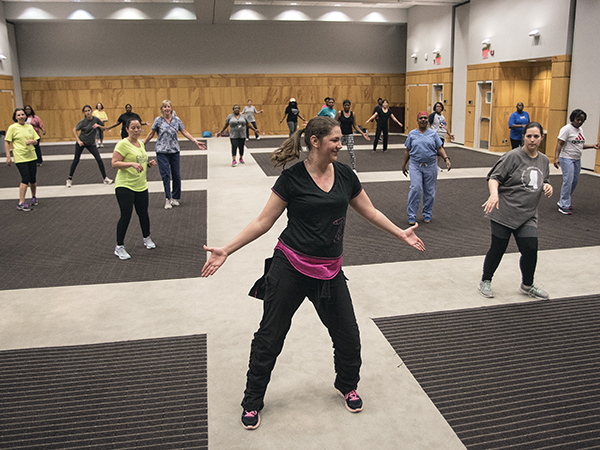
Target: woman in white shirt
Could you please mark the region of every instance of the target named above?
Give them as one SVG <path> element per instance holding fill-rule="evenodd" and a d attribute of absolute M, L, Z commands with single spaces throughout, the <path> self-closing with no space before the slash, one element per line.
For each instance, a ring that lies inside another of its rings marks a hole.
<path fill-rule="evenodd" d="M 558 204 L 558 211 L 563 214 L 568 215 L 572 215 L 571 197 L 576 187 L 581 169 L 581 157 L 583 149 L 591 148 L 600 149 L 600 143 L 586 145 L 584 136 L 581 127 L 587 118 L 587 114 L 582 109 L 576 109 L 572 111 L 569 119 L 570 123 L 565 126 L 560 130 L 555 151 L 555 158 L 554 167 L 562 169 L 563 181 L 560 197 Z"/>

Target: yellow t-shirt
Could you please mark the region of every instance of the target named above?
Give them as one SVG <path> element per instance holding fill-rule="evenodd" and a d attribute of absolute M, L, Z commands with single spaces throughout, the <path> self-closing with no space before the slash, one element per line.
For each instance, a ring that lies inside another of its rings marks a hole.
<path fill-rule="evenodd" d="M 37 159 L 34 145 L 27 145 L 25 141 L 33 139 L 36 140 L 41 139 L 35 131 L 32 125 L 28 124 L 21 125 L 17 123 L 13 123 L 8 129 L 4 140 L 13 144 L 13 154 L 15 163 L 20 163 L 32 161 Z"/>
<path fill-rule="evenodd" d="M 127 139 L 123 139 L 116 144 L 115 151 L 122 155 L 124 162 L 135 162 L 141 164 L 143 168 L 143 172 L 138 172 L 135 168 L 131 167 L 124 169 L 119 169 L 116 176 L 115 183 L 115 187 L 124 187 L 136 192 L 141 192 L 147 190 L 147 182 L 146 173 L 148 161 L 148 157 L 142 140 L 138 140 L 140 147 L 136 147 Z"/>
<path fill-rule="evenodd" d="M 108 121 L 108 118 L 106 113 L 104 110 L 100 111 L 98 110 L 94 110 L 92 114 L 93 116 L 98 118 L 99 119 L 104 122 Z"/>

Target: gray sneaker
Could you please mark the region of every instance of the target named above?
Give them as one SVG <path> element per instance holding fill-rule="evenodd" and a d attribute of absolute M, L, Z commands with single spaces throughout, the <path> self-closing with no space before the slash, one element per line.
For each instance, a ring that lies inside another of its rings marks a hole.
<path fill-rule="evenodd" d="M 118 245 L 115 247 L 114 254 L 117 256 L 122 260 L 130 259 L 131 257 L 125 249 L 124 246 L 120 246 Z"/>
<path fill-rule="evenodd" d="M 533 298 L 543 300 L 549 299 L 549 294 L 544 290 L 534 284 L 528 288 L 522 283 L 520 286 L 520 292 Z"/>
<path fill-rule="evenodd" d="M 150 237 L 149 235 L 148 237 L 144 238 L 143 239 L 144 244 L 147 249 L 153 249 L 157 247 Z"/>
<path fill-rule="evenodd" d="M 491 288 L 491 281 L 487 280 L 479 282 L 479 291 L 482 296 L 488 298 L 493 298 L 494 294 Z"/>

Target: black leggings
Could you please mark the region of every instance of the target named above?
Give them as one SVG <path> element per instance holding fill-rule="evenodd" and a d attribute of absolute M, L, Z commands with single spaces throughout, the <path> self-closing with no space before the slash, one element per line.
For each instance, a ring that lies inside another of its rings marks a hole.
<path fill-rule="evenodd" d="M 537 234 L 537 227 L 525 224 L 514 230 L 500 224 L 491 220 L 492 239 L 491 246 L 485 258 L 483 269 L 482 281 L 491 281 L 494 274 L 499 265 L 506 250 L 512 233 L 515 237 L 516 243 L 521 254 L 520 263 L 520 267 L 522 275 L 522 282 L 525 286 L 529 286 L 533 285 L 535 269 L 537 262 L 538 239 Z"/>
<path fill-rule="evenodd" d="M 303 275 L 292 266 L 281 251 L 276 250 L 269 271 L 266 276 L 266 289 L 263 314 L 259 330 L 255 333 L 251 346 L 246 388 L 242 404 L 243 408 L 249 411 L 262 409 L 264 396 L 277 358 L 281 351 L 294 314 L 306 297 L 312 302 L 322 322 L 327 328 L 333 343 L 336 378 L 333 386 L 345 394 L 357 387 L 361 362 L 361 348 L 359 330 L 345 276 L 341 270 L 332 280 L 320 280 Z"/>
<path fill-rule="evenodd" d="M 91 145 L 85 143 L 82 147 L 76 142 L 75 151 L 75 155 L 71 165 L 69 174 L 69 178 L 72 178 L 78 164 L 80 160 L 81 155 L 84 149 L 87 148 L 89 152 L 93 155 L 96 161 L 100 171 L 103 179 L 106 178 L 106 174 L 104 164 L 102 160 L 95 144 Z"/>
<path fill-rule="evenodd" d="M 21 183 L 28 185 L 36 183 L 36 179 L 37 169 L 36 160 L 25 162 L 19 163 L 15 163 L 18 169 L 21 176 Z"/>
<path fill-rule="evenodd" d="M 230 137 L 232 158 L 235 159 L 236 157 L 237 151 L 239 147 L 239 152 L 240 158 L 243 158 L 244 152 L 245 138 L 231 138 Z"/>
<path fill-rule="evenodd" d="M 388 126 L 386 123 L 385 126 L 384 126 L 378 123 L 377 125 L 375 138 L 373 144 L 373 150 L 376 150 L 379 138 L 382 133 L 383 133 L 383 151 L 387 151 L 388 143 Z"/>
<path fill-rule="evenodd" d="M 140 225 L 144 239 L 150 235 L 150 224 L 148 212 L 149 199 L 148 190 L 140 192 L 136 192 L 124 187 L 117 187 L 115 191 L 121 214 L 120 218 L 117 225 L 117 245 L 124 245 L 124 240 L 134 207 L 139 218 Z"/>

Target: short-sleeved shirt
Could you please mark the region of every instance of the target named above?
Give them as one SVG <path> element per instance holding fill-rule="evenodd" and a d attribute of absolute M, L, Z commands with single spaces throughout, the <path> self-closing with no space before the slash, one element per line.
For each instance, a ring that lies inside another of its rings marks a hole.
<path fill-rule="evenodd" d="M 323 258 L 340 258 L 343 252 L 343 240 L 347 210 L 350 201 L 362 192 L 362 187 L 358 178 L 351 168 L 338 162 L 333 162 L 335 177 L 333 185 L 329 192 L 323 191 L 314 181 L 308 172 L 304 163 L 300 162 L 282 172 L 272 189 L 274 193 L 287 203 L 288 224 L 280 236 L 280 240 L 288 247 L 298 253 L 312 257 Z"/>
<path fill-rule="evenodd" d="M 335 119 L 336 115 L 337 114 L 335 109 L 327 107 L 323 107 L 318 114 L 318 116 L 322 116 L 329 117 L 333 119 Z"/>
<path fill-rule="evenodd" d="M 520 114 L 516 111 L 511 114 L 509 118 L 510 139 L 515 140 L 522 140 L 523 136 L 524 128 L 518 128 L 514 129 L 510 127 L 514 125 L 527 125 L 530 121 L 529 114 L 524 111 Z"/>
<path fill-rule="evenodd" d="M 39 116 L 35 115 L 31 116 L 28 116 L 26 122 L 26 123 L 31 124 L 38 135 L 43 127 L 43 122 Z"/>
<path fill-rule="evenodd" d="M 559 157 L 576 160 L 581 159 L 583 148 L 586 141 L 581 128 L 576 128 L 570 123 L 563 127 L 562 127 L 559 133 L 558 139 L 564 141 L 564 144 L 559 155 Z"/>
<path fill-rule="evenodd" d="M 436 163 L 437 157 L 437 149 L 443 144 L 437 133 L 430 128 L 429 128 L 423 134 L 417 129 L 411 130 L 408 135 L 405 145 L 409 151 L 410 159 L 414 162 L 421 164 L 421 163 L 432 164 Z"/>
<path fill-rule="evenodd" d="M 102 121 L 96 117 L 92 116 L 92 119 L 83 118 L 76 126 L 76 130 L 80 131 L 79 138 L 85 145 L 95 145 L 96 132 L 97 130 L 92 126 L 95 124 L 102 126 L 104 125 Z"/>
<path fill-rule="evenodd" d="M 170 123 L 165 120 L 161 115 L 153 121 L 152 130 L 157 131 L 157 139 L 155 147 L 156 153 L 176 153 L 180 152 L 180 148 L 178 140 L 178 132 L 184 130 L 185 128 L 181 120 L 173 115 Z"/>
<path fill-rule="evenodd" d="M 250 122 L 255 122 L 255 116 L 254 116 L 257 112 L 257 110 L 253 104 L 252 106 L 248 107 L 249 106 L 245 106 L 242 112 L 246 117 L 249 123 Z"/>
<path fill-rule="evenodd" d="M 299 109 L 295 107 L 288 105 L 286 109 L 284 114 L 287 115 L 287 121 L 285 122 L 290 122 L 297 123 L 297 121 L 299 114 Z"/>
<path fill-rule="evenodd" d="M 350 111 L 350 113 L 349 118 L 345 116 L 343 111 L 341 111 L 338 120 L 340 122 L 340 126 L 342 134 L 343 135 L 352 135 L 353 133 L 354 116 L 352 111 Z"/>
<path fill-rule="evenodd" d="M 37 159 L 34 145 L 27 145 L 26 140 L 36 140 L 40 139 L 39 135 L 37 134 L 32 125 L 25 123 L 23 126 L 18 123 L 12 123 L 6 132 L 5 141 L 13 144 L 13 156 L 16 163 L 20 163 L 32 161 Z"/>
<path fill-rule="evenodd" d="M 94 110 L 92 114 L 93 116 L 98 118 L 99 119 L 104 122 L 109 120 L 106 112 L 103 110 Z"/>
<path fill-rule="evenodd" d="M 117 122 L 122 124 L 121 133 L 122 138 L 127 138 L 128 134 L 126 127 L 127 124 L 129 120 L 135 119 L 139 120 L 140 124 L 142 123 L 142 119 L 141 118 L 138 114 L 134 113 L 133 112 L 129 113 L 126 112 L 119 116 L 117 120 Z"/>
<path fill-rule="evenodd" d="M 236 118 L 233 113 L 227 116 L 226 121 L 230 128 L 230 139 L 241 139 L 246 137 L 246 128 L 248 121 L 246 117 L 242 113 Z"/>
<path fill-rule="evenodd" d="M 380 108 L 377 113 L 378 114 L 376 120 L 378 126 L 383 127 L 387 127 L 388 125 L 389 118 L 391 117 L 392 113 L 390 109 L 388 108 L 387 112 L 383 112 L 383 108 Z"/>
<path fill-rule="evenodd" d="M 549 161 L 545 154 L 539 153 L 535 158 L 531 158 L 522 147 L 518 147 L 503 155 L 488 173 L 487 180 L 494 179 L 499 183 L 498 195 L 499 199 L 498 209 L 495 208 L 486 216 L 492 220 L 514 230 L 525 224 L 537 227 L 537 208 L 543 192 L 543 184 L 548 182 L 549 176 Z"/>
<path fill-rule="evenodd" d="M 131 167 L 124 169 L 119 169 L 115 178 L 115 188 L 124 187 L 136 192 L 144 192 L 147 188 L 147 179 L 146 175 L 148 161 L 148 157 L 144 146 L 143 141 L 139 140 L 140 148 L 136 147 L 127 139 L 123 139 L 115 145 L 115 151 L 122 155 L 124 162 L 133 162 L 141 164 L 143 168 L 143 172 L 138 172 L 135 168 Z"/>
<path fill-rule="evenodd" d="M 437 114 L 437 112 L 429 114 L 429 120 L 430 128 L 437 133 L 441 140 L 444 141 L 447 133 L 447 124 L 445 118 L 442 114 Z"/>

